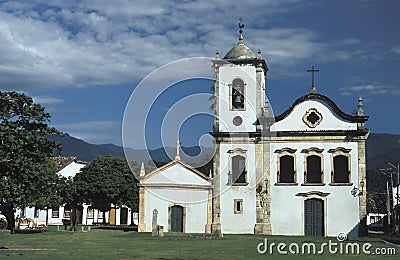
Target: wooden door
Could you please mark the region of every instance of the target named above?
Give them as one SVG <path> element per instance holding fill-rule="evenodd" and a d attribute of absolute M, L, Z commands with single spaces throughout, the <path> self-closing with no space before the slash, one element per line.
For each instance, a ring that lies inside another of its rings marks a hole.
<path fill-rule="evenodd" d="M 115 225 L 116 223 L 116 208 L 112 208 L 110 209 L 109 218 L 109 224 L 111 225 Z"/>
<path fill-rule="evenodd" d="M 183 232 L 183 207 L 178 205 L 176 205 L 171 207 L 171 232 Z"/>
<path fill-rule="evenodd" d="M 308 236 L 324 236 L 324 202 L 323 200 L 312 198 L 314 199 L 309 199 L 304 202 L 305 203 L 304 207 L 305 215 L 304 222 L 305 220 L 304 226 L 305 224 L 305 235 Z"/>
<path fill-rule="evenodd" d="M 121 208 L 120 211 L 120 225 L 126 225 L 128 220 L 128 208 Z"/>

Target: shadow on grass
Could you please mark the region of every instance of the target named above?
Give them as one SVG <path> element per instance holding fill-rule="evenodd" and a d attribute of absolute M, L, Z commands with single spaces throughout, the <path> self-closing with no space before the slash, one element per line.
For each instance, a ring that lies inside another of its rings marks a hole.
<path fill-rule="evenodd" d="M 94 226 L 90 228 L 94 229 L 109 230 L 121 230 L 125 232 L 136 232 L 138 231 L 138 227 L 136 226 L 126 226 L 122 225 L 116 226 L 106 225 L 108 226 Z"/>

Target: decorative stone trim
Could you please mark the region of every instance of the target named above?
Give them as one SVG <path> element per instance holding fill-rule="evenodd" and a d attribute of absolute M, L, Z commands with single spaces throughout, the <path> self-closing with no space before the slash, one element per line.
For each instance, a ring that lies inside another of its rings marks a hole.
<path fill-rule="evenodd" d="M 353 186 L 353 183 L 330 183 L 327 185 L 334 186 Z"/>
<path fill-rule="evenodd" d="M 316 109 L 315 108 L 311 108 L 304 114 L 303 118 L 302 118 L 304 123 L 311 128 L 314 128 L 320 124 L 323 118 L 321 113 Z"/>
<path fill-rule="evenodd" d="M 326 193 L 319 191 L 309 191 L 311 192 L 304 193 L 300 193 L 296 194 L 296 196 L 307 197 L 325 197 L 329 195 L 331 193 Z"/>
<path fill-rule="evenodd" d="M 323 183 L 302 183 L 301 186 L 324 186 L 327 184 Z"/>
<path fill-rule="evenodd" d="M 185 189 L 183 190 L 190 189 L 195 189 L 206 190 L 211 189 L 214 187 L 211 185 L 203 184 L 205 185 L 197 184 L 187 184 L 181 183 L 183 184 L 176 183 L 178 184 L 172 183 L 145 183 L 147 184 L 142 184 L 138 186 L 140 187 L 147 188 L 151 188 L 170 189 Z"/>
<path fill-rule="evenodd" d="M 246 186 L 250 183 L 244 182 L 246 183 L 232 183 L 229 185 L 234 186 Z"/>
<path fill-rule="evenodd" d="M 299 184 L 297 183 L 275 183 L 274 186 L 296 186 Z"/>

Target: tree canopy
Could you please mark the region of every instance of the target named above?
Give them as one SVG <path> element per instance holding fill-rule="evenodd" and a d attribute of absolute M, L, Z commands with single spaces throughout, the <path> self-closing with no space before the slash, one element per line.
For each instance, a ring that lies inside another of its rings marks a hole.
<path fill-rule="evenodd" d="M 8 228 L 12 230 L 15 228 L 14 215 L 16 208 L 22 208 L 28 206 L 34 206 L 42 209 L 51 204 L 55 204 L 59 203 L 61 198 L 57 194 L 57 185 L 59 181 L 54 164 L 48 159 L 55 150 L 60 149 L 60 145 L 57 142 L 46 139 L 46 135 L 56 134 L 60 134 L 57 130 L 47 125 L 51 116 L 44 109 L 40 104 L 34 104 L 32 99 L 24 94 L 15 92 L 0 92 L 0 193 L 0 211 L 6 216 L 8 224 Z"/>
<path fill-rule="evenodd" d="M 112 204 L 115 206 L 127 206 L 134 210 L 138 210 L 138 188 L 137 181 L 124 157 L 101 156 L 82 168 L 80 172 L 75 175 L 74 180 L 76 191 L 78 197 L 77 201 L 83 204 L 84 203 L 91 204 L 93 208 L 103 211 L 107 211 L 111 209 Z M 139 171 L 140 167 L 136 162 L 132 162 L 131 166 L 135 171 Z"/>

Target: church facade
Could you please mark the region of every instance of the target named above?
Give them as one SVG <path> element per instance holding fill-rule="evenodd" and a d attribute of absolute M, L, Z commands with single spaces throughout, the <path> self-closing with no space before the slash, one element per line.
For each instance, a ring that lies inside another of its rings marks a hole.
<path fill-rule="evenodd" d="M 195 232 L 202 227 L 202 232 L 244 234 L 300 235 L 313 236 L 335 236 L 339 233 L 345 233 L 351 236 L 364 235 L 366 230 L 366 177 L 365 142 L 369 132 L 363 125 L 369 118 L 364 115 L 362 99 L 359 99 L 357 114 L 345 114 L 330 98 L 317 92 L 313 82 L 310 92 L 297 99 L 282 115 L 273 116 L 266 95 L 265 81 L 267 77 L 268 67 L 260 52 L 256 54 L 244 44 L 241 27 L 239 42 L 222 58 L 218 56 L 213 60 L 214 78 L 214 125 L 212 134 L 215 140 L 215 151 L 212 177 L 201 176 L 188 166 L 180 173 L 170 174 L 168 178 L 151 185 L 150 189 L 164 187 L 164 191 L 173 194 L 166 200 L 160 196 L 145 195 L 147 189 L 146 184 L 151 178 L 144 174 L 141 183 L 139 222 L 139 231 L 149 231 L 153 206 L 160 205 L 158 218 L 165 231 L 171 231 L 171 223 L 177 215 L 170 212 L 172 206 L 179 206 L 185 209 L 190 207 L 189 203 L 180 201 L 178 191 L 186 190 L 203 192 L 197 206 L 197 214 L 179 213 L 178 217 L 182 223 L 191 223 L 192 219 L 201 219 Z M 178 160 L 174 160 L 168 168 L 182 164 Z M 168 187 L 173 179 L 181 184 Z M 190 232 L 189 225 L 180 231 Z M 185 174 L 198 177 L 189 179 Z M 165 172 L 164 168 L 157 172 Z"/>

